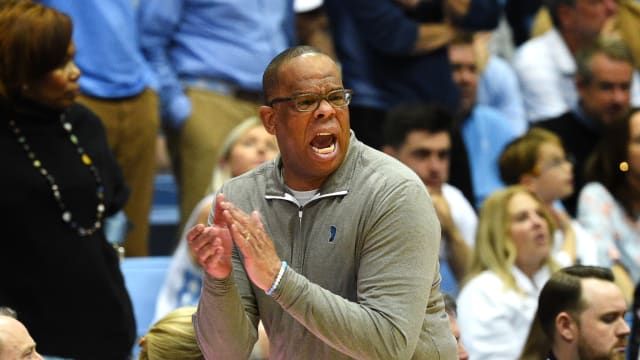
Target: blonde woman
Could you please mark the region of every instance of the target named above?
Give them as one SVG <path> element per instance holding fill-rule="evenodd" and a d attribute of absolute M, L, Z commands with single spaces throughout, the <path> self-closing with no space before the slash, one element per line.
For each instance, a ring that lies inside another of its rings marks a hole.
<path fill-rule="evenodd" d="M 572 218 L 564 208 L 561 201 L 574 194 L 574 179 L 573 162 L 566 155 L 561 139 L 554 133 L 540 127 L 533 127 L 506 146 L 499 159 L 499 167 L 502 180 L 509 185 L 522 185 L 533 191 L 543 202 L 554 218 L 557 228 L 554 234 L 554 242 L 553 255 L 556 260 L 564 262 L 579 263 L 585 265 L 598 265 L 596 244 L 593 238 L 578 221 Z"/>
<path fill-rule="evenodd" d="M 230 132 L 221 149 L 216 166 L 212 174 L 211 182 L 204 198 L 200 200 L 189 217 L 185 227 L 188 231 L 192 226 L 201 223 L 206 224 L 208 215 L 210 211 L 214 194 L 224 181 L 249 171 L 263 163 L 276 157 L 278 149 L 275 137 L 266 132 L 260 120 L 256 117 L 250 117 L 238 125 Z M 159 294 L 156 306 L 155 319 L 159 319 L 174 309 L 180 306 L 197 305 L 200 293 L 202 277 L 202 270 L 190 254 L 186 243 L 186 230 L 179 240 L 178 246 L 174 254 L 163 286 Z"/>
<path fill-rule="evenodd" d="M 463 286 L 458 296 L 458 320 L 463 341 L 471 359 L 478 360 L 516 359 L 521 351 L 527 336 L 537 305 L 539 290 L 549 278 L 552 272 L 559 268 L 551 256 L 553 242 L 554 222 L 546 207 L 534 193 L 525 187 L 517 185 L 508 187 L 493 193 L 485 200 L 479 216 L 479 221 L 473 257 L 468 279 Z"/>
<path fill-rule="evenodd" d="M 177 359 L 186 360 L 203 360 L 204 358 L 197 343 L 192 322 L 192 316 L 196 309 L 195 305 L 194 306 L 180 307 L 172 311 L 154 324 L 149 330 L 146 335 L 139 340 L 141 351 L 138 356 L 138 360 L 173 360 Z"/>

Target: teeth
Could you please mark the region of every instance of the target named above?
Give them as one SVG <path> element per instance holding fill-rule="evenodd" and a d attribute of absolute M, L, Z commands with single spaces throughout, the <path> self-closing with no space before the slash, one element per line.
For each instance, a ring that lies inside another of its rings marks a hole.
<path fill-rule="evenodd" d="M 331 144 L 329 147 L 323 148 L 312 147 L 313 151 L 319 154 L 325 154 L 333 152 L 335 148 L 335 144 Z"/>

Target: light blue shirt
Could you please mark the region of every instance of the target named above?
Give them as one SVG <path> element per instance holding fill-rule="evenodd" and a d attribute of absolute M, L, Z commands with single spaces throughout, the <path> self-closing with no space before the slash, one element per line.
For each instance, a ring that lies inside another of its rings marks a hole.
<path fill-rule="evenodd" d="M 527 130 L 528 126 L 524 105 L 516 73 L 509 63 L 499 56 L 491 55 L 480 77 L 478 87 L 477 102 L 494 108 L 503 114 L 518 135 L 522 134 Z"/>
<path fill-rule="evenodd" d="M 197 79 L 216 80 L 244 90 L 260 91 L 263 72 L 271 59 L 294 43 L 294 19 L 293 0 L 154 0 L 141 2 L 139 9 L 142 50 L 152 65 L 158 79 L 163 118 L 178 127 L 190 114 L 190 104 L 184 93 L 182 81 L 188 78 L 192 81 Z"/>
<path fill-rule="evenodd" d="M 82 92 L 88 95 L 101 98 L 116 98 L 133 96 L 138 94 L 148 87 L 154 87 L 153 74 L 140 49 L 136 16 L 136 10 L 131 0 L 83 0 L 79 1 L 59 0 L 41 0 L 40 2 L 67 14 L 73 19 L 73 39 L 76 49 L 75 62 L 82 72 L 79 83 Z"/>
<path fill-rule="evenodd" d="M 465 121 L 462 127 L 462 135 L 468 155 L 476 208 L 480 209 L 482 202 L 492 192 L 505 186 L 500 177 L 498 165 L 500 155 L 506 144 L 513 140 L 517 135 L 508 120 L 498 111 L 483 105 L 476 105 L 471 114 Z"/>

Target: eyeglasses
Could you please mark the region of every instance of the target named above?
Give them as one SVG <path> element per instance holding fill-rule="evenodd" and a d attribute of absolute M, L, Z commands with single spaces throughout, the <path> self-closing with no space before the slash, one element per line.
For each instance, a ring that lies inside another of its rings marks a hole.
<path fill-rule="evenodd" d="M 289 97 L 277 98 L 273 99 L 269 102 L 269 106 L 273 106 L 274 103 L 290 101 L 294 103 L 296 110 L 300 112 L 312 112 L 318 109 L 322 100 L 325 100 L 335 108 L 343 108 L 349 105 L 351 101 L 353 91 L 349 89 L 335 89 L 323 95 L 310 93 L 294 95 Z"/>
<path fill-rule="evenodd" d="M 557 157 L 559 158 L 554 158 L 538 167 L 537 168 L 537 173 L 541 173 L 546 171 L 549 170 L 558 168 L 566 164 L 570 164 L 573 165 L 575 164 L 575 160 L 572 156 L 568 156 L 563 158 Z"/>

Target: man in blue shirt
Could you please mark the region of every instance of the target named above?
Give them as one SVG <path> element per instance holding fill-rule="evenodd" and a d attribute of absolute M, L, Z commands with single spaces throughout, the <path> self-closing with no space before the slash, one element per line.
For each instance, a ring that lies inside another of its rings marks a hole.
<path fill-rule="evenodd" d="M 159 81 L 159 92 L 161 103 L 161 113 L 173 166 L 179 188 L 181 228 L 194 207 L 204 194 L 211 177 L 218 149 L 231 129 L 247 117 L 257 115 L 258 106 L 262 103 L 261 86 L 262 72 L 270 60 L 281 51 L 294 43 L 294 17 L 293 0 L 155 0 L 140 2 L 141 46 L 146 57 L 150 61 Z"/>
<path fill-rule="evenodd" d="M 345 85 L 354 90 L 355 95 L 351 107 L 351 125 L 359 139 L 377 149 L 383 145 L 382 126 L 387 110 L 402 102 L 438 102 L 453 111 L 457 105 L 458 95 L 452 80 L 447 57 L 446 46 L 453 36 L 455 27 L 479 29 L 493 29 L 497 24 L 501 9 L 498 0 L 443 0 L 429 1 L 401 0 L 396 2 L 387 0 L 325 0 L 325 6 L 331 23 L 336 52 L 342 68 Z"/>

